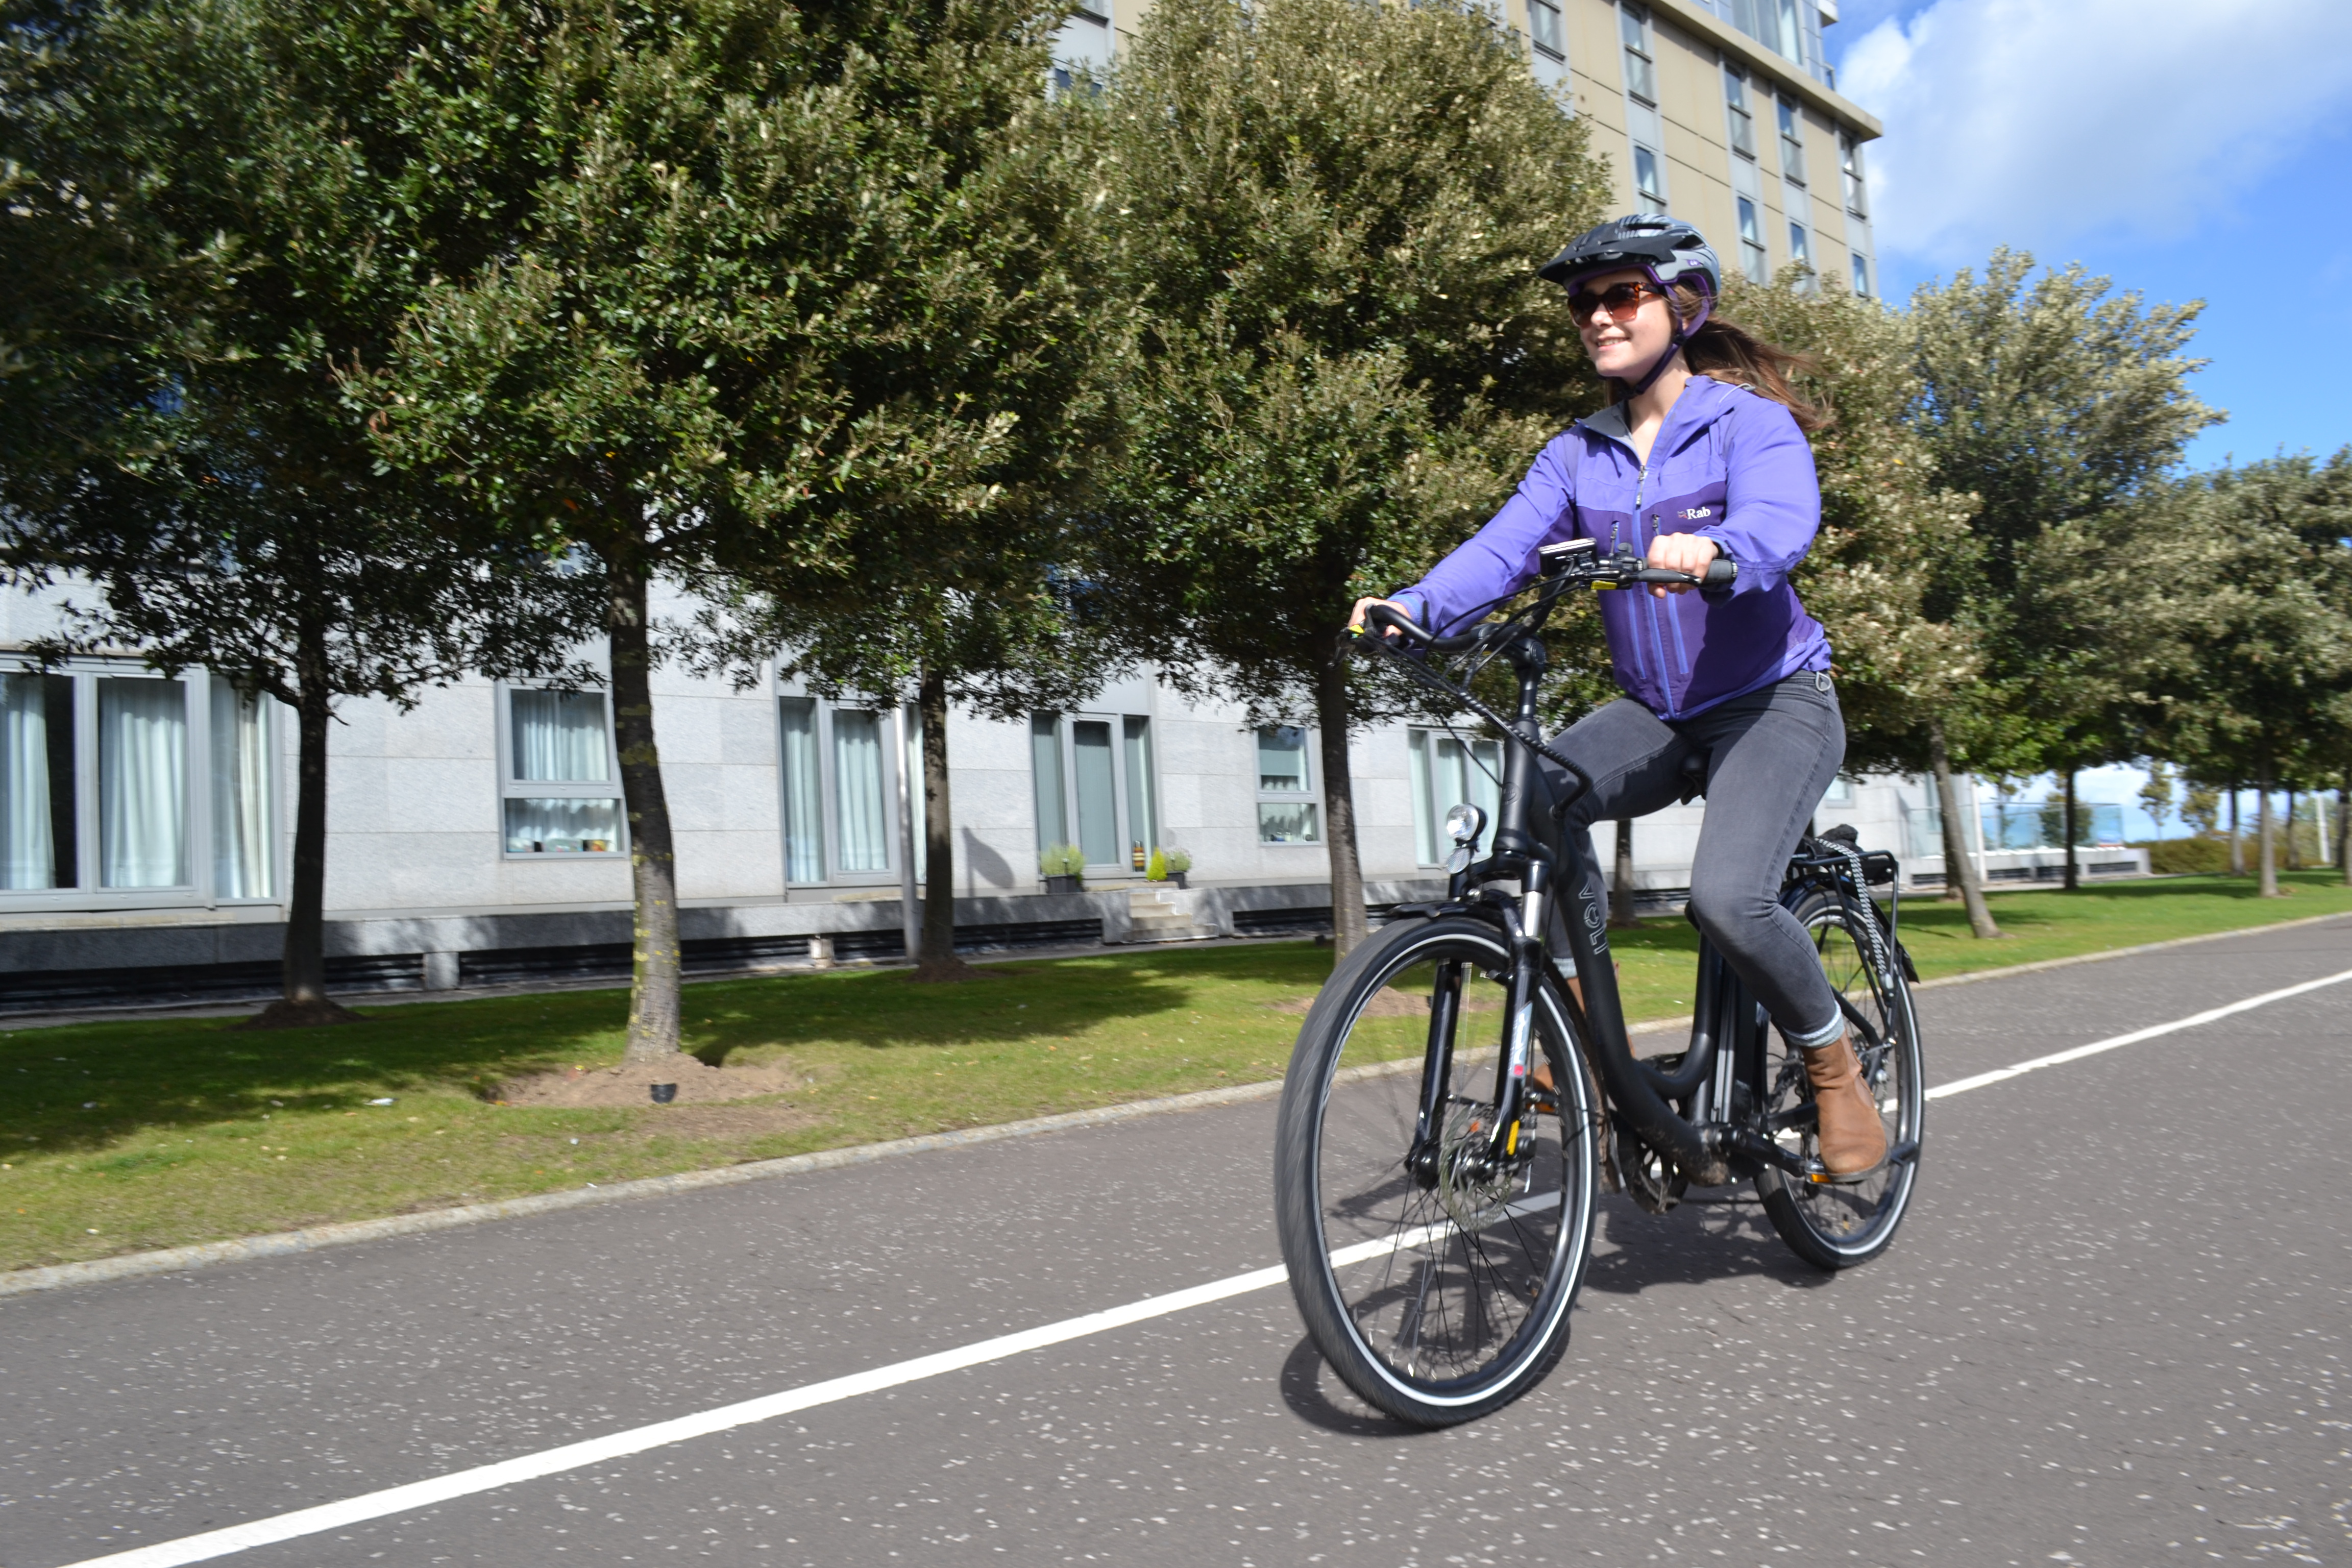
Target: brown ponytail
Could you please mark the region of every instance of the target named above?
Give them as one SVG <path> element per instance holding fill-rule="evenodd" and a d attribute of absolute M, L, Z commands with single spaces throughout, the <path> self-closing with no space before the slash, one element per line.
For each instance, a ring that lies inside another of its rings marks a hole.
<path fill-rule="evenodd" d="M 1800 393 L 1792 380 L 1817 368 L 1813 356 L 1769 343 L 1737 323 L 1711 314 L 1700 328 L 1685 341 L 1682 350 L 1689 372 L 1740 386 L 1787 407 L 1802 431 L 1810 436 L 1833 424 L 1833 411 Z M 1678 280 L 1670 286 L 1675 307 L 1685 322 L 1697 315 L 1706 296 L 1697 286 Z M 1612 380 L 1612 402 L 1623 400 L 1622 386 Z"/>

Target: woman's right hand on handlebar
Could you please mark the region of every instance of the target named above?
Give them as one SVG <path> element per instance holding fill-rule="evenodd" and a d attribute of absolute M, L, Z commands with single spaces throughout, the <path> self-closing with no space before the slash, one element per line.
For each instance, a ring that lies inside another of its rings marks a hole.
<path fill-rule="evenodd" d="M 1354 606 L 1349 625 L 1349 632 L 1360 634 L 1364 628 L 1368 611 L 1376 606 L 1386 606 L 1410 617 L 1413 612 L 1397 601 L 1374 597 L 1366 597 L 1359 600 Z M 1382 629 L 1382 635 L 1393 641 L 1399 635 L 1393 626 Z"/>

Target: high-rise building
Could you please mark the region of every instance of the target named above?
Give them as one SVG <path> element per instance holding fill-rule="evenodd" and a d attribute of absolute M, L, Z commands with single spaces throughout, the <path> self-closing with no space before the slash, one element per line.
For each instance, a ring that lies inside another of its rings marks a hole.
<path fill-rule="evenodd" d="M 1822 47 L 1822 28 L 1838 20 L 1834 0 L 1499 0 L 1507 21 L 1527 38 L 1532 71 L 1590 121 L 1593 149 L 1609 159 L 1614 181 L 1612 210 L 1666 212 L 1696 225 L 1714 245 L 1728 268 L 1762 282 L 1793 261 L 1809 265 L 1819 278 L 1864 295 L 1878 292 L 1863 144 L 1882 135 L 1881 122 L 1839 94 Z M 1150 0 L 1086 0 L 1086 8 L 1064 28 L 1061 53 L 1074 70 L 1108 69 L 1125 34 L 1140 25 Z"/>

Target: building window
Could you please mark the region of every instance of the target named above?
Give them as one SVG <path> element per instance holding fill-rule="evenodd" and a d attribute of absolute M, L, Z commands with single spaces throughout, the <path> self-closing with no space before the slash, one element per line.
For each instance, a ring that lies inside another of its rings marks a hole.
<path fill-rule="evenodd" d="M 1468 803 L 1482 807 L 1490 825 L 1496 821 L 1501 759 L 1497 742 L 1476 739 L 1466 743 L 1448 732 L 1414 729 L 1409 732 L 1410 764 L 1418 862 L 1425 867 L 1442 865 L 1452 848 L 1443 831 L 1444 817 L 1454 805 Z"/>
<path fill-rule="evenodd" d="M 1801 185 L 1805 183 L 1805 168 L 1801 115 L 1794 100 L 1784 93 L 1776 100 L 1782 174 L 1787 180 Z"/>
<path fill-rule="evenodd" d="M 1756 202 L 1745 195 L 1736 199 L 1744 273 L 1749 281 L 1760 285 L 1769 281 L 1769 268 L 1767 247 L 1761 234 L 1761 219 Z"/>
<path fill-rule="evenodd" d="M 271 708 L 215 679 L 116 673 L 102 667 L 67 672 L 0 670 L 0 894 L 131 894 L 133 902 L 266 900 L 275 896 L 278 836 Z"/>
<path fill-rule="evenodd" d="M 211 793 L 215 897 L 224 900 L 268 899 L 274 893 L 278 840 L 269 710 L 260 700 L 241 695 L 225 682 L 212 682 L 210 709 Z"/>
<path fill-rule="evenodd" d="M 1855 785 L 1853 778 L 1842 775 L 1833 779 L 1827 788 L 1821 803 L 1824 808 L 1832 806 L 1851 807 L 1855 802 Z"/>
<path fill-rule="evenodd" d="M 1297 726 L 1273 726 L 1256 731 L 1259 840 L 1265 844 L 1316 844 L 1320 842 L 1319 806 L 1311 798 L 1313 784 L 1308 752 L 1308 731 Z"/>
<path fill-rule="evenodd" d="M 1560 8 L 1549 0 L 1528 0 L 1527 10 L 1530 38 L 1538 50 L 1556 59 L 1565 59 L 1564 36 Z"/>
<path fill-rule="evenodd" d="M 880 880 L 898 869 L 897 804 L 901 783 L 916 764 L 912 735 L 907 758 L 895 757 L 892 711 L 864 704 L 823 702 L 803 695 L 779 698 L 782 841 L 786 881 L 795 884 Z"/>
<path fill-rule="evenodd" d="M 1757 154 L 1753 113 L 1748 101 L 1748 85 L 1745 75 L 1738 68 L 1726 65 L 1724 68 L 1724 85 L 1730 144 L 1735 152 L 1752 161 Z"/>
<path fill-rule="evenodd" d="M 1867 260 L 1860 252 L 1854 252 L 1850 255 L 1852 288 L 1856 296 L 1868 297 L 1871 291 Z"/>
<path fill-rule="evenodd" d="M 1066 844 L 1078 847 L 1090 874 L 1110 875 L 1146 869 L 1151 849 L 1160 845 L 1155 762 L 1149 718 L 1141 715 L 1039 714 L 1032 720 L 1034 798 L 1040 847 Z"/>
<path fill-rule="evenodd" d="M 515 856 L 622 854 L 624 812 L 614 786 L 618 774 L 605 693 L 509 688 L 505 693 L 509 718 L 502 806 L 505 853 Z"/>
<path fill-rule="evenodd" d="M 1643 212 L 1663 213 L 1668 209 L 1659 153 L 1649 148 L 1635 143 L 1633 153 L 1637 205 Z"/>
<path fill-rule="evenodd" d="M 70 677 L 26 672 L 0 674 L 0 888 L 14 891 L 73 888 L 78 885 L 79 840 L 77 803 L 74 681 Z"/>
<path fill-rule="evenodd" d="M 1790 242 L 1791 259 L 1800 264 L 1810 266 L 1811 262 L 1808 231 L 1802 225 L 1792 221 L 1789 226 Z"/>
<path fill-rule="evenodd" d="M 1654 51 L 1645 13 L 1627 4 L 1619 7 L 1626 89 L 1630 94 L 1644 103 L 1654 106 L 1658 102 Z"/>
<path fill-rule="evenodd" d="M 1843 195 L 1847 210 L 1857 216 L 1866 216 L 1866 192 L 1860 142 L 1850 132 L 1842 131 L 1839 137 Z"/>

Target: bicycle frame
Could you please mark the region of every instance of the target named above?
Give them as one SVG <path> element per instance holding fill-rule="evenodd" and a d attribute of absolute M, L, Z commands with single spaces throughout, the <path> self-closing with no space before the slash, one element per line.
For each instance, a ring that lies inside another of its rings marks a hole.
<path fill-rule="evenodd" d="M 1804 1179 L 1806 1166 L 1742 1115 L 1741 1089 L 1749 1107 L 1763 1105 L 1766 1024 L 1761 1010 L 1721 956 L 1702 937 L 1691 1043 L 1673 1072 L 1633 1057 L 1609 943 L 1599 868 L 1588 835 L 1561 832 L 1563 813 L 1591 784 L 1567 758 L 1576 791 L 1559 799 L 1539 764 L 1538 691 L 1548 663 L 1538 618 L 1501 643 L 1498 652 L 1517 676 L 1517 703 L 1507 727 L 1518 743 L 1506 745 L 1490 853 L 1454 875 L 1444 904 L 1422 907 L 1427 913 L 1474 912 L 1502 926 L 1513 956 L 1505 1005 L 1508 1026 L 1496 1068 L 1495 1118 L 1486 1160 L 1496 1166 L 1514 1158 L 1532 1059 L 1538 986 L 1548 967 L 1572 1031 L 1602 1082 L 1620 1124 L 1696 1185 L 1722 1185 L 1772 1165 Z M 1406 1163 L 1419 1180 L 1433 1183 L 1464 975 L 1454 963 L 1442 969 L 1433 998 L 1415 1134 Z M 1545 943 L 1555 898 L 1573 899 L 1559 921 L 1582 995 L 1568 987 Z M 1805 872 L 1835 879 L 1832 860 L 1823 857 Z M 1516 899 L 1492 886 L 1514 879 L 1520 886 Z M 1678 1112 L 1669 1100 L 1685 1101 L 1689 1114 Z"/>

